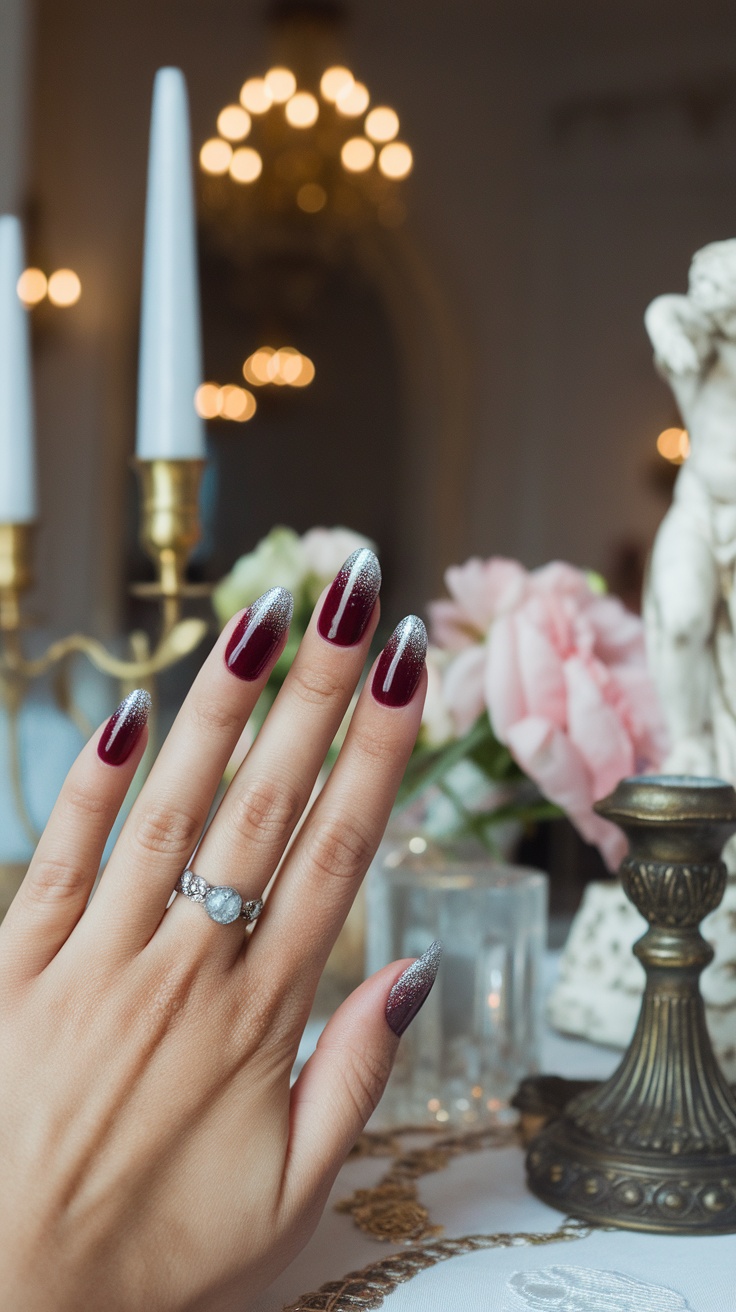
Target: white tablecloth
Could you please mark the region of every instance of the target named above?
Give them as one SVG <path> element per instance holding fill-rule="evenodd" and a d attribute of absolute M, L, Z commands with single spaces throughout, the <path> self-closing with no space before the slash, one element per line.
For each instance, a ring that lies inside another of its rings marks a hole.
<path fill-rule="evenodd" d="M 522 1243 L 451 1258 L 414 1277 L 385 1298 L 385 1312 L 701 1312 L 736 1312 L 736 1236 L 705 1238 L 675 1237 L 595 1230 L 583 1238 L 541 1246 Z M 525 1187 L 523 1149 L 512 1147 L 469 1154 L 455 1159 L 446 1169 L 422 1178 L 417 1189 L 433 1223 L 441 1224 L 447 1237 L 504 1232 L 553 1232 L 562 1224 L 562 1215 L 534 1198 Z M 254 1307 L 254 1312 L 275 1312 L 325 1284 L 401 1250 L 371 1239 L 358 1230 L 349 1215 L 335 1213 L 333 1204 L 349 1196 L 354 1189 L 374 1185 L 391 1165 L 386 1159 L 361 1158 L 345 1164 L 319 1226 L 305 1250 Z M 545 1036 L 542 1070 L 572 1078 L 605 1078 L 619 1061 L 618 1053 L 549 1033 Z"/>

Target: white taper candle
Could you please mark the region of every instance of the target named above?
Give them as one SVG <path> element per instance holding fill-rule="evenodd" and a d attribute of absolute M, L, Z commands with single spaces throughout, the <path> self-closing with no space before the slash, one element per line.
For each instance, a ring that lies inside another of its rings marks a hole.
<path fill-rule="evenodd" d="M 139 459 L 202 459 L 205 455 L 204 424 L 195 409 L 195 392 L 202 380 L 202 356 L 197 267 L 195 217 L 186 82 L 180 69 L 166 68 L 158 70 L 154 84 L 148 171 L 138 385 L 137 455 Z"/>
<path fill-rule="evenodd" d="M 35 480 L 34 415 L 32 389 L 29 317 L 18 296 L 17 283 L 25 266 L 23 234 L 20 221 L 16 216 L 0 215 L 0 523 L 25 523 L 35 520 L 37 513 Z"/>

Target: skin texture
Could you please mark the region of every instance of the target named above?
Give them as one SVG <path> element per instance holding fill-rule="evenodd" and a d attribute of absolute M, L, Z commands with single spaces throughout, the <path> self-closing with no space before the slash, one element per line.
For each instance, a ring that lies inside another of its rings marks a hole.
<path fill-rule="evenodd" d="M 385 1018 L 386 1000 L 408 962 L 395 963 L 364 983 L 336 1013 L 291 1092 L 289 1074 L 322 969 L 382 833 L 419 725 L 427 675 L 406 707 L 383 707 L 370 694 L 370 674 L 338 763 L 282 863 L 256 926 L 214 924 L 201 907 L 178 895 L 167 909 L 176 880 L 187 863 L 212 884 L 233 885 L 246 900 L 260 896 L 274 876 L 361 673 L 378 616 L 377 604 L 362 639 L 350 647 L 328 642 L 313 622 L 266 722 L 193 856 L 222 773 L 281 646 L 256 681 L 230 673 L 224 656 L 241 617 L 230 622 L 199 675 L 122 830 L 93 898 L 88 902 L 107 836 L 146 745 L 145 729 L 125 762 L 109 765 L 97 753 L 103 725 L 75 762 L 19 894 L 0 928 L 0 1131 L 0 1285 L 4 1312 L 50 1312 L 103 1307 L 109 1312 L 245 1309 L 305 1243 L 316 1224 L 336 1173 L 383 1091 L 399 1041 Z"/>

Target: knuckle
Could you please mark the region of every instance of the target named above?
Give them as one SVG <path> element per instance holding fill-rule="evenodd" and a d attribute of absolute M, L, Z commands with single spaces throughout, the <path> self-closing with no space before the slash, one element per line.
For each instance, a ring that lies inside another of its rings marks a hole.
<path fill-rule="evenodd" d="M 350 880 L 361 877 L 367 868 L 374 853 L 374 845 L 367 834 L 355 820 L 342 817 L 338 819 L 327 821 L 314 833 L 308 846 L 308 855 L 311 866 L 320 876 L 329 876 Z"/>
<path fill-rule="evenodd" d="M 301 700 L 309 706 L 320 705 L 333 700 L 342 695 L 343 687 L 337 678 L 327 669 L 306 664 L 293 667 L 291 673 L 292 689 Z"/>
<path fill-rule="evenodd" d="M 226 815 L 227 823 L 237 840 L 260 845 L 269 845 L 282 839 L 292 831 L 302 809 L 302 800 L 298 790 L 291 784 L 282 780 L 262 778 L 231 787 L 227 802 Z"/>
<path fill-rule="evenodd" d="M 22 886 L 24 899 L 29 903 L 36 904 L 62 903 L 68 899 L 76 899 L 82 891 L 86 892 L 91 883 L 85 870 L 76 861 L 63 859 L 57 855 L 53 859 L 40 856 L 35 859 Z"/>
<path fill-rule="evenodd" d="M 63 805 L 73 811 L 76 816 L 83 820 L 97 820 L 101 818 L 107 819 L 110 813 L 110 805 L 106 798 L 99 792 L 69 777 L 64 786 L 62 796 Z"/>
<path fill-rule="evenodd" d="M 230 737 L 234 734 L 239 736 L 242 731 L 245 717 L 241 709 L 213 698 L 201 698 L 194 696 L 188 711 L 193 730 L 198 736 L 209 737 Z"/>
<path fill-rule="evenodd" d="M 351 748 L 361 757 L 373 762 L 385 763 L 386 758 L 395 754 L 396 744 L 387 731 L 365 723 L 355 723 L 351 728 Z"/>
<path fill-rule="evenodd" d="M 145 810 L 135 819 L 134 830 L 134 839 L 145 856 L 175 856 L 184 860 L 188 858 L 195 846 L 199 836 L 201 826 L 199 820 L 192 815 L 175 807 L 163 805 Z"/>
<path fill-rule="evenodd" d="M 389 1056 L 372 1050 L 351 1047 L 345 1052 L 342 1069 L 346 1090 L 363 1124 L 367 1121 L 375 1109 L 382 1095 L 390 1074 L 392 1062 Z"/>

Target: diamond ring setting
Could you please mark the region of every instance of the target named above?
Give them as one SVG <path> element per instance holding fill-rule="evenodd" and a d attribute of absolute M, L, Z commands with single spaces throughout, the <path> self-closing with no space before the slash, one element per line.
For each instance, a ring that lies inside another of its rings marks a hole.
<path fill-rule="evenodd" d="M 263 909 L 263 899 L 245 901 L 235 889 L 229 886 L 212 886 L 203 878 L 190 869 L 186 869 L 177 882 L 176 891 L 183 894 L 191 901 L 202 904 L 210 919 L 219 924 L 229 924 L 241 919 L 248 923 L 255 921 Z"/>

